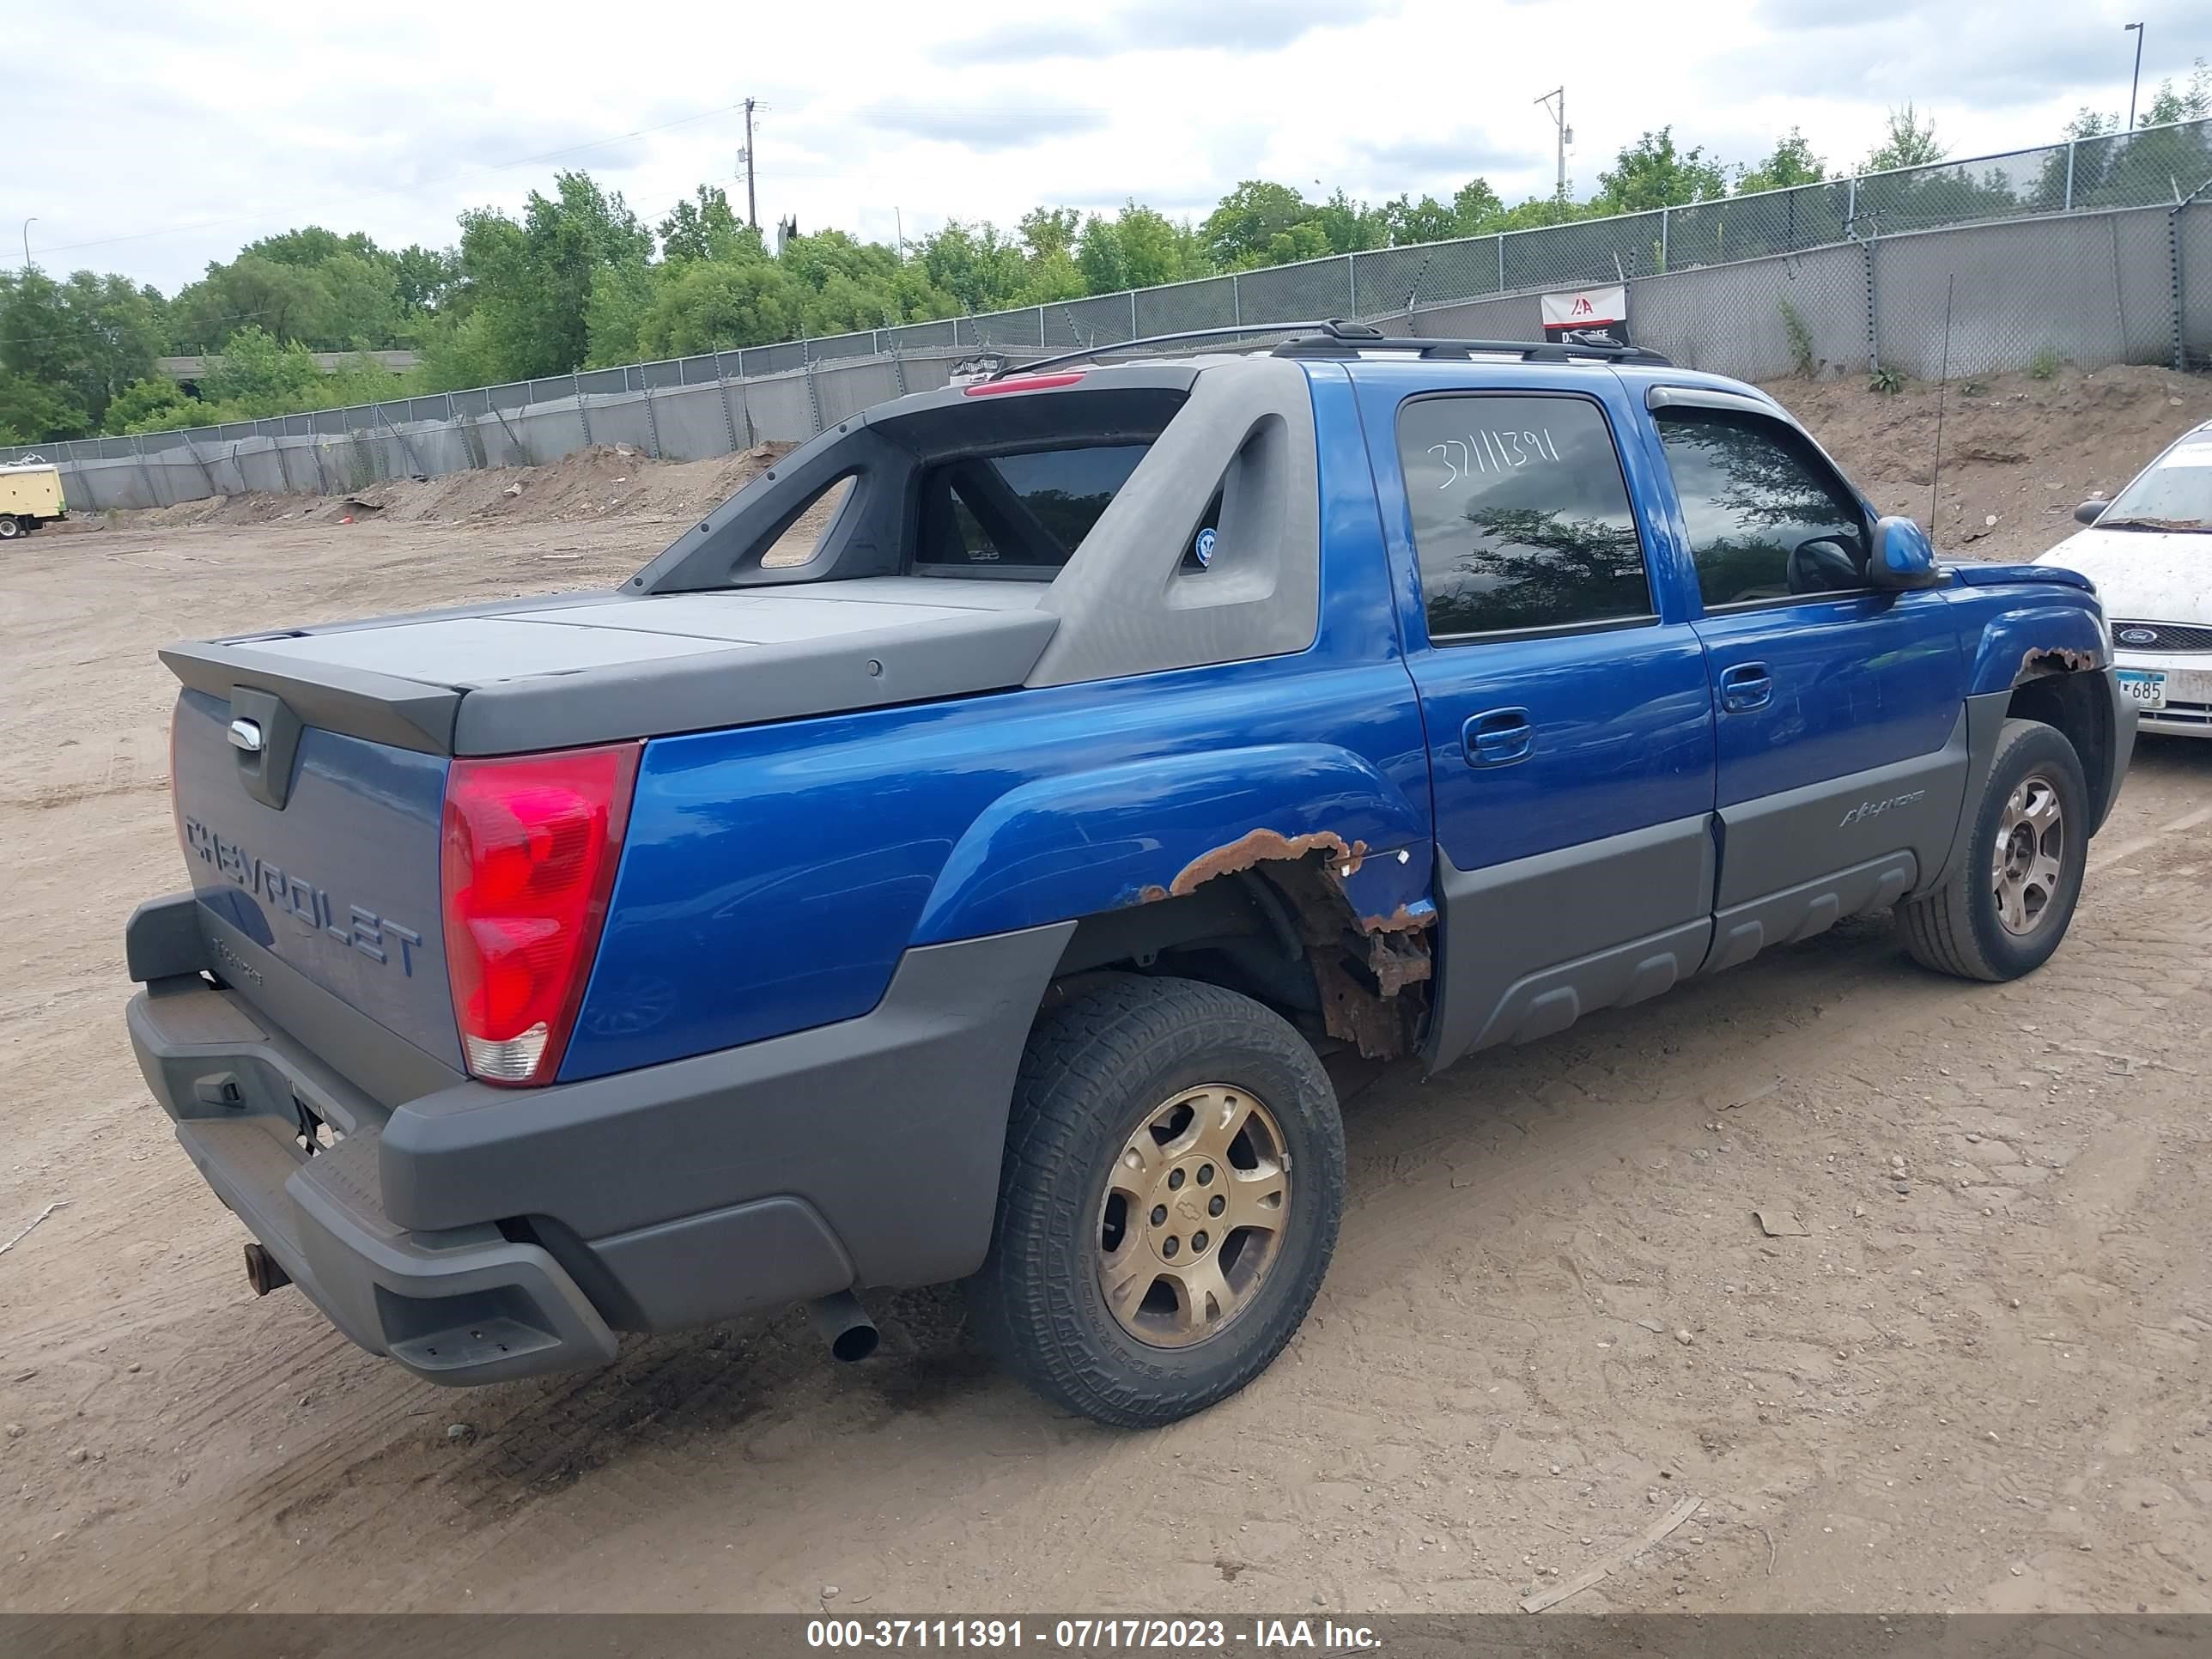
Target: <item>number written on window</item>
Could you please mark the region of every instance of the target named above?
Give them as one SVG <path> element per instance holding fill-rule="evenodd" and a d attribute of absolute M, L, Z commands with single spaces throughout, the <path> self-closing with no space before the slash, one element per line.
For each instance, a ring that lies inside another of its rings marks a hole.
<path fill-rule="evenodd" d="M 1653 611 L 1640 542 L 1611 433 L 1597 404 L 1578 397 L 1470 394 L 1416 399 L 1401 410 L 1399 438 L 1431 635 L 1435 639 L 1525 629 L 1568 627 L 1647 617 Z"/>
<path fill-rule="evenodd" d="M 1427 453 L 1441 463 L 1446 472 L 1434 486 L 1440 490 L 1449 490 L 1469 473 L 1511 471 L 1534 463 L 1559 462 L 1559 454 L 1547 427 L 1522 429 L 1479 428 L 1459 437 L 1443 439 L 1430 446 Z"/>

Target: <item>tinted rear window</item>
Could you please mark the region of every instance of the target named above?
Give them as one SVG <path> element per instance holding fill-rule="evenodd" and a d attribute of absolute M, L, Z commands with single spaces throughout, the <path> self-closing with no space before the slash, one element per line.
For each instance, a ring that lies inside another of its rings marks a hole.
<path fill-rule="evenodd" d="M 1437 641 L 1510 630 L 1603 624 L 1648 617 L 1653 608 L 1637 525 L 1610 428 L 1595 402 L 1564 394 L 1468 393 L 1416 398 L 1402 407 L 1399 440 L 1431 638 Z"/>
<path fill-rule="evenodd" d="M 940 568 L 1032 571 L 1047 575 L 1060 568 L 1091 530 L 1150 448 L 1149 442 L 1060 447 L 948 464 L 930 470 L 922 486 L 921 526 L 915 563 Z"/>

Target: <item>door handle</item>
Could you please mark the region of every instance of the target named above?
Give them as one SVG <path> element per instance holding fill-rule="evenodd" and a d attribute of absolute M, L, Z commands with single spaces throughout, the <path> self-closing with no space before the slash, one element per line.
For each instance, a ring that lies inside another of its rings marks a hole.
<path fill-rule="evenodd" d="M 1462 745 L 1468 764 L 1477 767 L 1508 765 L 1528 757 L 1533 746 L 1534 728 L 1526 708 L 1516 707 L 1483 711 L 1468 719 L 1462 728 Z"/>
<path fill-rule="evenodd" d="M 1772 701 L 1773 684 L 1765 663 L 1749 662 L 1735 665 L 1723 671 L 1719 678 L 1723 706 L 1728 712 L 1748 712 L 1766 707 Z"/>

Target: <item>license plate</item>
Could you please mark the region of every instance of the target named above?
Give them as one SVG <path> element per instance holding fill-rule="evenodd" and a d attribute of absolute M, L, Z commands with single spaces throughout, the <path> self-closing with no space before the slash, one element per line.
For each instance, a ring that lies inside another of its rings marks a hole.
<path fill-rule="evenodd" d="M 2159 709 L 2165 706 L 2165 675 L 2161 671 L 2117 670 L 2118 686 L 2122 694 L 2141 708 Z"/>

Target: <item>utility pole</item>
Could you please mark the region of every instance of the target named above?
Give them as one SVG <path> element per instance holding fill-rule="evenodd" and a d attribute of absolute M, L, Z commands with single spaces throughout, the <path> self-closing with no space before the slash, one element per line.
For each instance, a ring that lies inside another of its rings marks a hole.
<path fill-rule="evenodd" d="M 38 221 L 35 215 L 23 220 L 22 234 L 24 255 L 24 269 L 27 274 L 32 268 L 31 258 L 28 242 L 28 228 L 30 224 Z"/>
<path fill-rule="evenodd" d="M 2138 21 L 2124 25 L 2124 32 L 2134 32 L 2136 35 L 2133 75 L 2131 82 L 2128 123 L 2128 131 L 2133 132 L 2136 125 L 2137 91 L 2139 87 L 2142 50 L 2145 31 L 2143 23 Z"/>
<path fill-rule="evenodd" d="M 742 156 L 745 172 L 749 226 L 757 231 L 753 129 L 753 117 L 757 100 L 749 95 L 744 100 L 745 141 Z"/>
<path fill-rule="evenodd" d="M 1565 118 L 1565 90 L 1563 85 L 1532 101 L 1546 106 L 1553 118 L 1557 133 L 1557 177 L 1555 189 L 1556 199 L 1564 204 L 1566 195 L 1565 148 L 1572 140 L 1572 132 Z"/>

